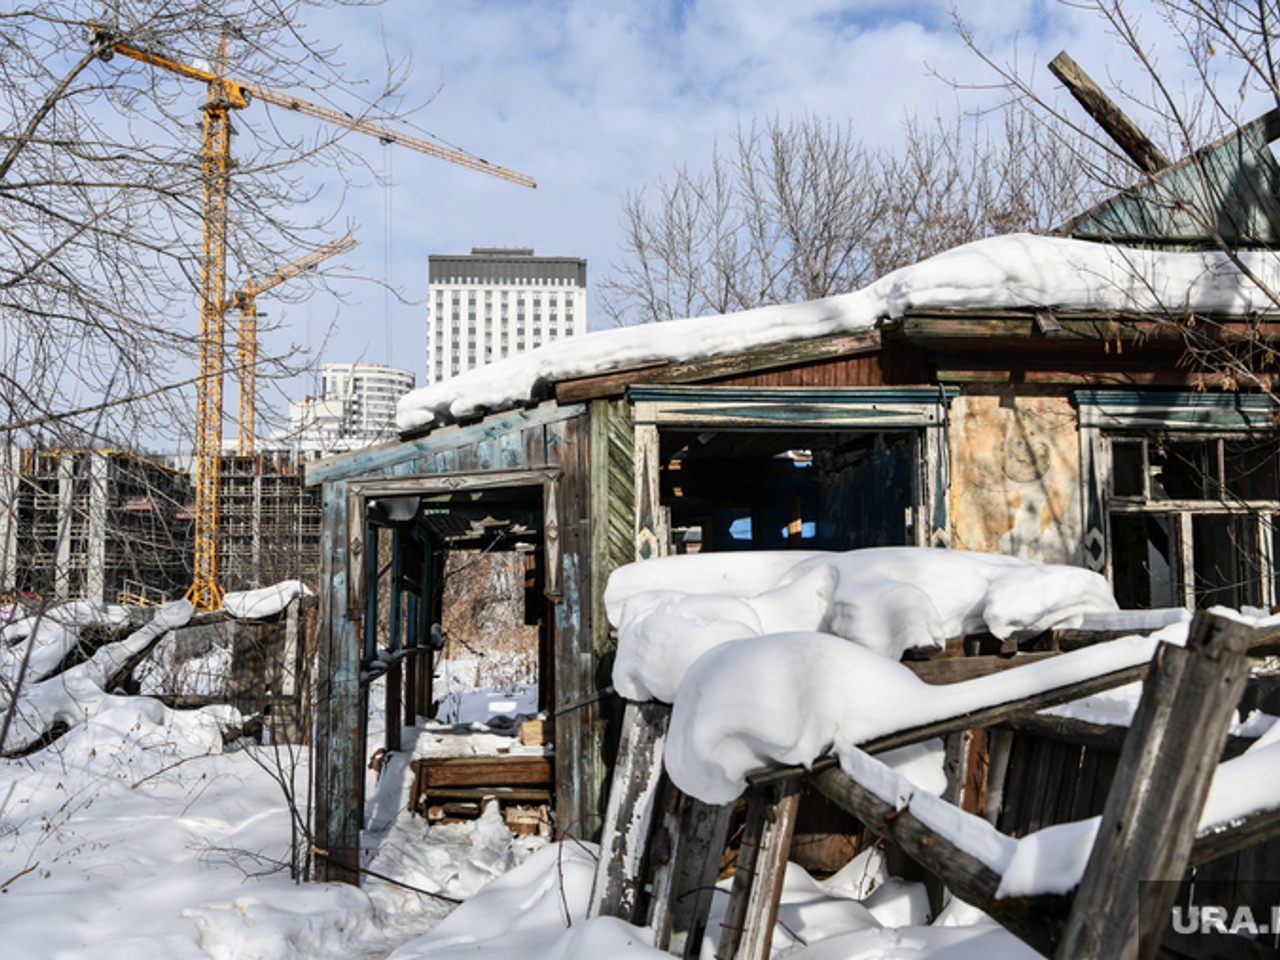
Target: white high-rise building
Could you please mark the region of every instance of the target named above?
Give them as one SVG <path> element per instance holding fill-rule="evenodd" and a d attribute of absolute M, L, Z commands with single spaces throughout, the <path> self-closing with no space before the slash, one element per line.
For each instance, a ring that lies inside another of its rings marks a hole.
<path fill-rule="evenodd" d="M 503 248 L 477 247 L 468 255 L 430 255 L 429 260 L 427 373 L 429 382 L 439 382 L 475 368 L 565 337 L 579 336 L 587 331 L 587 261 L 581 258 L 558 256 L 535 256 L 533 248 Z"/>
<path fill-rule="evenodd" d="M 396 437 L 397 431 L 394 421 L 397 401 L 416 386 L 416 376 L 412 371 L 374 363 L 327 363 L 322 366 L 323 392 L 321 397 L 290 402 L 290 430 L 283 436 L 273 435 L 273 441 L 285 441 L 294 449 L 327 455 L 346 451 Z"/>

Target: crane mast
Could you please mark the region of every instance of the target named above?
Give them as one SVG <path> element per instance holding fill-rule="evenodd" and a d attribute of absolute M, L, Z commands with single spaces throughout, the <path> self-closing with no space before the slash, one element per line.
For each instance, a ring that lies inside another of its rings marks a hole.
<path fill-rule="evenodd" d="M 204 113 L 201 159 L 203 182 L 203 211 L 199 354 L 199 377 L 197 393 L 196 469 L 196 504 L 193 582 L 187 596 L 198 610 L 219 609 L 223 595 L 217 577 L 217 547 L 219 540 L 219 505 L 223 390 L 222 353 L 224 344 L 223 307 L 226 283 L 225 278 L 228 181 L 230 166 L 230 109 L 238 105 L 227 95 L 226 82 L 219 77 L 225 66 L 226 36 L 220 42 L 216 63 L 219 75 L 209 82 Z"/>
<path fill-rule="evenodd" d="M 107 61 L 116 53 L 207 85 L 201 156 L 204 195 L 203 212 L 201 299 L 196 455 L 196 513 L 193 582 L 187 595 L 199 611 L 220 608 L 222 593 L 218 580 L 219 505 L 226 256 L 228 182 L 232 165 L 230 151 L 230 111 L 247 107 L 253 98 L 460 165 L 534 189 L 535 179 L 459 151 L 263 87 L 226 77 L 227 40 L 223 35 L 212 71 L 188 64 L 167 55 L 134 47 L 109 27 L 89 22 L 89 41 L 99 57 Z M 246 368 L 243 339 L 239 359 L 242 373 Z M 244 444 L 243 426 L 238 442 Z M 241 424 L 244 416 L 242 392 Z"/>
<path fill-rule="evenodd" d="M 240 457 L 253 455 L 255 424 L 257 343 L 257 327 L 256 296 L 296 276 L 335 255 L 355 246 L 358 242 L 350 232 L 343 237 L 329 242 L 295 261 L 280 268 L 262 281 L 250 280 L 232 295 L 232 304 L 239 310 L 238 353 L 237 359 L 239 376 L 237 453 Z"/>

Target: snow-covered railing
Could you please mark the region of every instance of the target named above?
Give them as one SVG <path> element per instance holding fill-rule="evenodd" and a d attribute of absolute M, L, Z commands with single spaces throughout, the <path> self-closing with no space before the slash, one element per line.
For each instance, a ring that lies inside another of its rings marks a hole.
<path fill-rule="evenodd" d="M 1275 747 L 1216 766 L 1248 668 L 1245 647 L 1274 640 L 1230 619 L 1200 614 L 1186 644 L 1150 641 L 1137 663 L 1132 642 L 1125 666 L 1114 663 L 1115 649 L 1088 658 L 1096 669 L 1060 669 L 1069 656 L 1055 656 L 1053 668 L 1033 664 L 1006 672 L 1006 678 L 957 683 L 929 721 L 845 744 L 812 764 L 775 769 L 749 778 L 747 824 L 718 959 L 767 958 L 799 786 L 805 778 L 874 831 L 893 840 L 939 876 L 958 897 L 980 907 L 1042 953 L 1073 957 L 1121 955 L 1132 948 L 1138 926 L 1137 879 L 1179 879 L 1187 866 L 1280 832 L 1280 790 L 1272 789 Z M 1146 673 L 1146 688 L 1109 797 L 1102 844 L 1093 843 L 1098 819 L 1055 827 L 1018 840 L 1003 836 L 985 821 L 912 787 L 869 754 L 959 730 L 999 723 L 1132 680 Z M 644 763 L 661 754 L 668 715 L 660 704 L 631 705 L 613 794 L 592 911 L 634 920 L 641 859 L 653 824 L 658 766 Z M 678 955 L 696 955 L 731 805 L 706 804 L 685 795 L 665 820 L 672 847 L 655 881 L 653 920 L 656 944 Z M 1200 816 L 1215 768 L 1223 785 Z M 1093 851 L 1088 869 L 1079 851 Z"/>

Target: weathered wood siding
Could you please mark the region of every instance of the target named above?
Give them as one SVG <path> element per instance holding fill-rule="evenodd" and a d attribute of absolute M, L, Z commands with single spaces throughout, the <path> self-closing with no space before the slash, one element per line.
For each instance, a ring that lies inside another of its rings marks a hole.
<path fill-rule="evenodd" d="M 1083 557 L 1079 438 L 1077 412 L 1066 395 L 1022 396 L 1013 386 L 959 396 L 951 404 L 950 440 L 952 469 L 952 548 L 1007 554 L 1047 562 L 1081 565 Z"/>
<path fill-rule="evenodd" d="M 615 569 L 634 560 L 635 515 L 633 446 L 634 434 L 630 404 L 625 400 L 597 400 L 590 407 L 590 467 L 592 582 L 592 618 L 595 650 L 598 656 L 607 654 L 614 649 L 604 603 L 604 592 L 609 576 Z"/>
<path fill-rule="evenodd" d="M 926 385 L 934 382 L 924 353 L 910 346 L 886 342 L 877 352 L 854 356 L 811 361 L 802 365 L 738 375 L 715 380 L 716 385 L 760 387 L 858 387 Z"/>
<path fill-rule="evenodd" d="M 322 490 L 323 520 L 321 538 L 321 588 L 319 601 L 316 736 L 313 761 L 316 798 L 313 823 L 316 848 L 325 852 L 316 861 L 316 879 L 356 882 L 361 824 L 360 790 L 364 769 L 364 748 L 360 738 L 359 637 L 354 620 L 348 618 L 347 563 L 347 492 L 345 482 L 327 483 Z"/>

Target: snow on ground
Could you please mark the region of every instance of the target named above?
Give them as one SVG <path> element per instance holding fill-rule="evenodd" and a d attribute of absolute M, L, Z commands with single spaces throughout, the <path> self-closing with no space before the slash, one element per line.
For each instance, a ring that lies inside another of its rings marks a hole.
<path fill-rule="evenodd" d="M 969 243 L 886 275 L 858 292 L 803 303 L 772 306 L 737 313 L 606 330 L 555 342 L 409 393 L 398 404 L 397 423 L 401 431 L 451 421 L 476 413 L 529 402 L 540 384 L 647 363 L 696 360 L 768 345 L 872 329 L 880 320 L 902 317 L 908 310 L 1048 308 L 1163 313 L 1171 304 L 1188 311 L 1240 315 L 1275 311 L 1265 292 L 1280 283 L 1280 266 L 1268 253 L 1237 254 L 1259 280 L 1248 279 L 1221 253 L 1167 253 L 1119 248 L 1105 244 L 1014 234 Z"/>
<path fill-rule="evenodd" d="M 380 780 L 370 779 L 361 861 L 372 871 L 451 901 L 368 876 L 360 886 L 295 884 L 275 866 L 289 859 L 290 813 L 276 778 L 283 772 L 305 785 L 309 752 L 223 741 L 243 720 L 227 707 L 177 713 L 150 699 L 90 691 L 92 706 L 64 738 L 24 759 L 0 761 L 0 918 L 6 958 L 422 958 L 557 960 L 660 956 L 646 931 L 610 918 L 585 919 L 597 851 L 589 844 L 514 837 L 492 807 L 476 822 L 432 827 L 406 813 L 413 757 L 521 752 L 513 726 L 536 705 L 533 687 L 506 686 L 467 692 L 440 679 L 457 698 L 453 720 L 404 729 L 407 750 L 386 760 Z M 843 767 L 1004 872 L 1004 894 L 1070 889 L 1097 821 L 1062 825 L 1014 841 L 939 800 L 941 747 L 933 742 L 873 759 L 855 746 L 868 737 L 1149 658 L 1157 640 L 1186 636 L 1186 617 L 1169 615 L 1155 639 L 1128 638 L 942 690 L 922 684 L 889 653 L 981 626 L 1008 634 L 1091 618 L 1093 627 L 1130 621 L 1081 573 L 977 555 L 871 551 L 856 555 L 746 555 L 735 561 L 655 562 L 622 569 L 610 586 L 610 609 L 626 626 L 626 644 L 654 645 L 632 659 L 632 681 L 648 690 L 671 690 L 675 703 L 668 757 L 673 779 L 710 800 L 734 796 L 746 772 L 773 763 L 804 762 L 834 745 Z M 923 887 L 887 877 L 879 853 L 869 851 L 821 884 L 790 866 L 773 954 L 803 960 L 978 960 L 1033 957 L 1031 950 L 977 911 L 955 902 L 931 922 Z M 1241 757 L 1222 765 L 1202 825 L 1208 832 L 1276 802 L 1279 724 Z M 712 958 L 728 893 L 721 884 L 701 954 Z M 40 632 L 30 623 L 10 637 L 11 650 Z M 380 743 L 382 725 L 374 717 L 369 730 L 371 747 Z M 703 655 L 693 658 L 671 641 L 678 636 Z M 475 665 L 455 664 L 458 677 L 476 675 Z M 124 650 L 106 649 L 99 671 Z"/>

